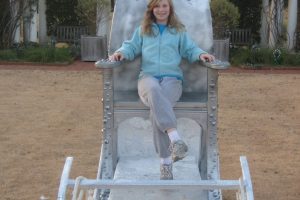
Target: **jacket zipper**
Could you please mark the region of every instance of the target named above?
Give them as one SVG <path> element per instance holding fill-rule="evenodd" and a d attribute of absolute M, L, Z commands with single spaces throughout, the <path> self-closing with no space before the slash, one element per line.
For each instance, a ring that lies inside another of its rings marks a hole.
<path fill-rule="evenodd" d="M 158 68 L 159 70 L 158 69 L 159 73 L 159 77 L 161 74 L 161 45 L 162 35 L 164 31 L 160 34 L 160 31 L 159 34 L 159 64 Z"/>

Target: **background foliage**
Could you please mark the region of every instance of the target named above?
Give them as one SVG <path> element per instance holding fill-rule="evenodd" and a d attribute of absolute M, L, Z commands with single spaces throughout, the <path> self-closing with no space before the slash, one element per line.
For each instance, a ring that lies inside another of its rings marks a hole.
<path fill-rule="evenodd" d="M 294 53 L 291 52 L 286 49 L 282 48 L 277 49 L 265 48 L 240 48 L 236 49 L 231 49 L 231 53 L 230 51 L 231 56 L 230 61 L 233 66 L 249 66 L 255 68 L 259 68 L 265 66 L 274 66 L 272 67 L 281 66 L 300 66 L 300 54 Z"/>
<path fill-rule="evenodd" d="M 106 9 L 111 9 L 107 6 L 109 6 L 110 0 L 77 0 L 78 2 L 78 4 L 75 10 L 75 12 L 84 22 L 89 28 L 89 32 L 92 34 L 94 34 L 96 33 L 97 25 L 100 22 L 101 18 L 102 15 L 100 13 L 104 11 Z M 98 11 L 98 16 L 97 14 Z"/>
<path fill-rule="evenodd" d="M 46 11 L 47 19 L 48 35 L 55 35 L 56 31 L 56 27 L 60 25 L 71 26 L 77 26 L 84 25 L 89 27 L 89 33 L 95 34 L 97 21 L 98 23 L 100 19 L 97 18 L 97 10 L 100 14 L 103 9 L 110 9 L 106 7 L 109 5 L 110 0 L 52 0 L 47 0 L 46 3 L 47 9 Z"/>
<path fill-rule="evenodd" d="M 24 43 L 27 43 L 29 40 L 29 32 L 25 30 L 25 27 L 29 27 L 31 25 L 31 21 L 33 14 L 36 10 L 36 6 L 38 2 L 37 0 L 1 0 L 0 3 L 0 10 L 1 8 L 0 17 L 0 48 L 7 48 L 13 45 L 15 33 L 17 28 L 19 28 L 23 31 L 23 35 Z"/>
<path fill-rule="evenodd" d="M 259 33 L 261 25 L 261 14 L 262 4 L 262 0 L 228 0 L 238 7 L 240 13 L 239 28 L 251 29 L 253 38 L 256 42 L 260 42 L 260 33 Z"/>
<path fill-rule="evenodd" d="M 46 9 L 47 21 L 48 35 L 55 35 L 56 31 L 56 26 L 61 25 L 75 26 L 80 25 L 85 25 L 85 23 L 84 19 L 80 18 L 75 11 L 78 4 L 78 0 L 47 0 L 46 3 L 47 11 Z"/>
<path fill-rule="evenodd" d="M 235 28 L 239 25 L 240 14 L 238 8 L 232 3 L 227 0 L 212 0 L 211 5 L 211 10 L 213 22 L 214 38 L 223 38 L 225 33 L 225 31 Z"/>
<path fill-rule="evenodd" d="M 71 50 L 68 48 L 58 48 L 47 46 L 39 46 L 36 44 L 28 44 L 28 46 L 26 47 L 22 45 L 20 46 L 14 46 L 16 47 L 10 49 L 0 50 L 0 60 L 17 62 L 19 61 L 24 62 L 28 62 L 49 63 L 70 63 L 72 62 L 74 57 L 72 54 Z"/>
<path fill-rule="evenodd" d="M 213 21 L 213 26 L 219 28 L 224 28 L 228 29 L 237 27 L 239 25 L 239 21 L 240 15 L 238 8 L 233 4 L 227 0 L 212 0 L 211 4 L 211 8 Z"/>
<path fill-rule="evenodd" d="M 6 22 L 10 21 L 10 17 L 9 0 L 1 0 L 0 3 L 0 11 L 1 9 L 0 16 L 0 39 L 1 37 L 0 44 L 0 49 L 1 49 L 7 46 L 7 42 L 8 42 L 7 38 L 9 38 L 8 32 L 4 29 L 6 29 L 6 25 L 5 27 Z"/>

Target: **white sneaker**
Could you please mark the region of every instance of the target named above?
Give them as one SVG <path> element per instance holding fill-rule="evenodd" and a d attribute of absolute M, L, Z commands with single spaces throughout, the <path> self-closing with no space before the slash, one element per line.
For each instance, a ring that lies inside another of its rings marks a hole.
<path fill-rule="evenodd" d="M 181 160 L 185 157 L 187 156 L 188 147 L 187 146 L 183 140 L 178 140 L 173 143 L 171 143 L 170 148 L 172 153 L 171 154 L 173 162 L 175 162 Z"/>
<path fill-rule="evenodd" d="M 166 165 L 168 164 L 161 164 L 160 167 L 160 180 L 173 180 L 172 165 L 173 164 Z"/>

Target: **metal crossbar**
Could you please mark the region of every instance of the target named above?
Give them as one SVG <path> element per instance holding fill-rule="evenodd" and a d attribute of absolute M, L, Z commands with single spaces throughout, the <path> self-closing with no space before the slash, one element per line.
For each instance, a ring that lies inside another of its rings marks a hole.
<path fill-rule="evenodd" d="M 243 176 L 238 180 L 162 180 L 126 180 L 92 179 L 85 179 L 81 180 L 79 185 L 80 189 L 133 189 L 131 188 L 139 189 L 188 189 L 207 190 L 237 190 L 238 196 L 237 194 L 238 199 L 243 200 L 254 200 L 253 191 L 250 173 L 246 157 L 242 156 L 240 159 L 242 171 Z M 77 181 L 73 179 L 69 179 L 69 176 L 72 164 L 73 158 L 69 156 L 66 160 L 62 174 L 60 184 L 57 200 L 65 200 L 67 188 L 74 188 Z"/>
<path fill-rule="evenodd" d="M 99 180 L 85 179 L 80 182 L 80 188 L 85 189 L 195 189 L 204 190 L 217 189 L 234 190 L 238 190 L 240 187 L 240 182 L 236 180 L 200 180 L 202 181 L 196 180 L 139 180 L 106 180 L 108 179 Z M 75 184 L 75 180 L 68 180 L 68 187 L 74 188 Z"/>

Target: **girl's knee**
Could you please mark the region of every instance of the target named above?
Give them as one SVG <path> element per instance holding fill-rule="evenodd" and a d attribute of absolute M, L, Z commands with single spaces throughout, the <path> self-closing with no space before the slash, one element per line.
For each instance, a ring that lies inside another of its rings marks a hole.
<path fill-rule="evenodd" d="M 138 88 L 139 92 L 144 93 L 151 93 L 161 89 L 161 85 L 160 87 L 158 80 L 155 78 L 150 76 L 146 76 L 139 80 L 138 84 Z"/>

